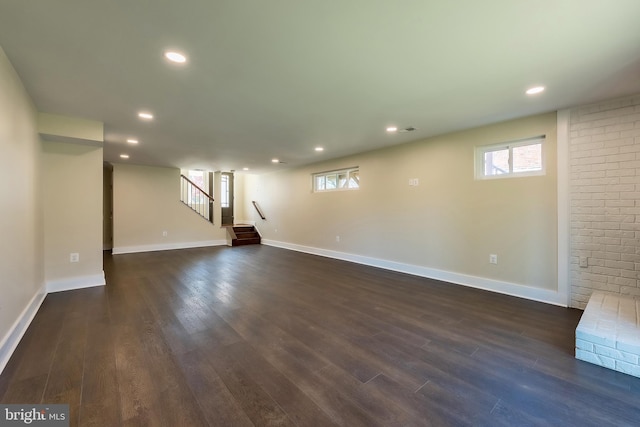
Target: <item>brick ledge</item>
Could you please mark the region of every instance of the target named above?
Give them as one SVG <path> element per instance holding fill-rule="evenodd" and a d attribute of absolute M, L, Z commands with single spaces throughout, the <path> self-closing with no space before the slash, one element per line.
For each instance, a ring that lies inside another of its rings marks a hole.
<path fill-rule="evenodd" d="M 631 375 L 640 378 L 640 300 L 624 296 L 593 292 L 576 330 L 576 358 L 591 363 Z"/>

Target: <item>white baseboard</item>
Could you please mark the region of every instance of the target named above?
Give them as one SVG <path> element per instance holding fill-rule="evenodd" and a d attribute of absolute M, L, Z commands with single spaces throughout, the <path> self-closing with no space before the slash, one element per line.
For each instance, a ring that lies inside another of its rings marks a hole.
<path fill-rule="evenodd" d="M 227 245 L 226 240 L 221 239 L 219 240 L 212 240 L 192 242 L 183 242 L 147 245 L 131 246 L 115 247 L 111 250 L 113 255 L 122 254 L 146 252 L 182 249 L 215 246 L 223 246 Z"/>
<path fill-rule="evenodd" d="M 42 289 L 36 294 L 14 323 L 9 331 L 0 344 L 0 373 L 3 371 L 10 358 L 27 329 L 32 321 L 45 298 L 48 293 L 106 285 L 104 271 L 99 274 L 50 281 L 46 282 Z"/>
<path fill-rule="evenodd" d="M 262 239 L 262 244 L 267 245 L 352 262 L 437 280 L 480 289 L 565 307 L 567 306 L 566 295 L 561 295 L 559 292 L 485 278 L 420 266 L 347 253 L 266 239 Z"/>
<path fill-rule="evenodd" d="M 34 318 L 46 295 L 44 286 L 32 299 L 14 323 L 0 343 L 0 374 L 3 371 L 24 334 Z"/>
<path fill-rule="evenodd" d="M 46 287 L 47 293 L 50 293 L 93 287 L 106 285 L 104 270 L 101 274 L 82 276 L 55 280 L 46 282 Z"/>

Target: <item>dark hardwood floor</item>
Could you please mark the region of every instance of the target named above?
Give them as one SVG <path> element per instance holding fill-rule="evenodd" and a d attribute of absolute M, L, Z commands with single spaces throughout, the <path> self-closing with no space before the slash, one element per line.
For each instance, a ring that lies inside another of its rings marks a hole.
<path fill-rule="evenodd" d="M 459 426 L 640 426 L 640 379 L 574 360 L 574 334 L 581 312 L 378 269 L 265 246 L 241 246 L 105 256 L 106 287 L 49 294 L 0 378 L 0 403 L 70 403 L 71 425 L 92 426 Z"/>

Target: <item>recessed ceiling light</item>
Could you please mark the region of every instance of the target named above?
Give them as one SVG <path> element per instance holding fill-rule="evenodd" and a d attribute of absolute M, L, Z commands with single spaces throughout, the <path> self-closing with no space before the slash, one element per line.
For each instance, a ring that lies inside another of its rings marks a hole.
<path fill-rule="evenodd" d="M 243 169 L 244 171 L 248 171 L 250 169 L 248 167 L 244 167 Z"/>
<path fill-rule="evenodd" d="M 386 128 L 386 131 L 389 132 L 395 132 L 399 129 L 395 126 L 390 126 Z"/>
<path fill-rule="evenodd" d="M 314 148 L 316 152 L 320 152 L 324 151 L 324 148 L 319 146 Z"/>
<path fill-rule="evenodd" d="M 526 91 L 526 94 L 531 95 L 540 93 L 544 91 L 546 87 L 542 86 L 537 86 L 531 88 Z"/>
<path fill-rule="evenodd" d="M 127 159 L 129 158 L 129 155 L 125 154 L 122 154 L 121 153 L 120 158 Z"/>
<path fill-rule="evenodd" d="M 133 138 L 129 138 L 128 140 L 127 138 L 127 143 L 132 144 L 138 144 L 139 141 L 138 140 Z"/>
<path fill-rule="evenodd" d="M 167 51 L 164 53 L 164 57 L 170 61 L 176 63 L 185 63 L 187 59 L 186 60 L 186 56 L 178 52 L 174 51 Z"/>
<path fill-rule="evenodd" d="M 150 113 L 148 112 L 144 112 L 144 111 L 138 113 L 138 117 L 145 120 L 152 120 L 154 116 Z"/>
<path fill-rule="evenodd" d="M 275 158 L 273 158 L 272 161 L 272 163 L 279 163 L 279 159 Z"/>

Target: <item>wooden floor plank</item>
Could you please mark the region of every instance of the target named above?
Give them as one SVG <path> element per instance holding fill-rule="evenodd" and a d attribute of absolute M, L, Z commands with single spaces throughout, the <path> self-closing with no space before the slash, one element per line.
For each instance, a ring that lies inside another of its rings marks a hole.
<path fill-rule="evenodd" d="M 265 319 L 273 323 L 294 336 L 303 343 L 312 348 L 322 356 L 343 369 L 362 382 L 368 381 L 381 372 L 379 365 L 368 356 L 367 352 L 358 347 L 350 346 L 344 338 L 318 327 L 308 320 L 297 315 L 283 312 L 271 312 L 264 315 Z"/>
<path fill-rule="evenodd" d="M 458 416 L 456 411 L 448 411 L 437 402 L 427 397 L 423 394 L 410 390 L 383 374 L 381 374 L 363 386 L 364 390 L 371 390 L 371 393 L 379 393 L 384 394 L 407 414 L 410 415 L 410 419 L 406 425 L 419 426 L 431 426 L 435 427 L 444 426 L 459 426 L 464 425 L 464 421 Z"/>
<path fill-rule="evenodd" d="M 87 348 L 88 324 L 89 309 L 93 306 L 93 290 L 82 290 L 70 295 L 65 309 L 66 313 L 62 322 L 62 329 L 52 362 L 47 382 L 42 399 L 42 403 L 60 404 L 64 403 L 69 404 L 70 416 L 70 424 L 77 425 L 79 417 L 82 390 L 84 378 L 84 366 L 85 352 Z"/>
<path fill-rule="evenodd" d="M 48 295 L 0 377 L 0 403 L 70 403 L 72 425 L 89 426 L 294 426 L 320 425 L 359 426 L 544 426 L 549 425 L 640 426 L 640 380 L 574 359 L 574 332 L 582 312 L 413 276 L 256 244 L 251 246 L 201 248 L 104 257 L 107 286 Z"/>
<path fill-rule="evenodd" d="M 87 339 L 84 363 L 81 401 L 82 403 L 79 414 L 79 425 L 96 426 L 101 424 L 118 425 L 120 421 L 120 408 L 118 396 L 118 388 L 115 349 L 108 316 L 106 317 L 90 318 L 87 330 Z"/>
<path fill-rule="evenodd" d="M 231 352 L 223 350 L 210 355 L 209 359 L 215 370 L 231 393 L 236 401 L 238 402 L 251 421 L 256 425 L 275 426 L 294 426 L 295 424 L 287 414 L 269 394 L 260 385 L 236 358 L 234 352 Z"/>
<path fill-rule="evenodd" d="M 184 372 L 189 387 L 209 425 L 217 425 L 247 427 L 254 426 L 245 412 L 226 386 L 209 361 L 208 356 L 198 350 L 179 355 L 178 362 Z"/>
<path fill-rule="evenodd" d="M 258 385 L 268 393 L 287 414 L 290 419 L 297 425 L 320 425 L 329 427 L 335 425 L 323 411 L 307 396 L 264 358 L 257 353 L 253 347 L 245 343 L 238 343 L 228 347 L 229 356 L 245 370 Z"/>

